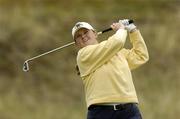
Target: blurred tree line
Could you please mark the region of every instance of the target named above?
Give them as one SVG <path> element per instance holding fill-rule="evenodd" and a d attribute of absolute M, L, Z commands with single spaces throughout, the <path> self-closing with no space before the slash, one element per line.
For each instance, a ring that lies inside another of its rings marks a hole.
<path fill-rule="evenodd" d="M 174 0 L 101 0 L 73 0 L 69 1 L 61 0 L 18 0 L 14 1 L 6 0 L 0 0 L 0 119 L 72 119 L 82 119 L 86 117 L 86 107 L 84 99 L 83 85 L 75 70 L 77 49 L 74 45 L 67 48 L 48 55 L 34 61 L 30 62 L 30 71 L 26 73 L 22 71 L 23 62 L 27 59 L 60 46 L 73 41 L 71 34 L 71 30 L 74 24 L 79 21 L 86 21 L 93 25 L 98 31 L 108 27 L 113 22 L 126 18 L 134 19 L 144 38 L 148 48 L 150 56 L 149 62 L 140 68 L 133 71 L 133 77 L 140 103 L 140 108 L 145 119 L 172 119 L 180 117 L 180 98 L 179 94 L 180 84 L 180 50 L 179 46 L 180 42 L 179 26 L 180 12 L 180 0 Z M 99 37 L 100 41 L 109 37 L 114 32 L 109 32 Z M 130 47 L 129 41 L 125 47 Z"/>

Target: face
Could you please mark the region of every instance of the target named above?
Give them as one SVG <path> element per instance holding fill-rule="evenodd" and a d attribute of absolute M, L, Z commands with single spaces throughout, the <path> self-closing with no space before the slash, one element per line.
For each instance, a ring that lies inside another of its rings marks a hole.
<path fill-rule="evenodd" d="M 76 43 L 77 46 L 81 48 L 85 47 L 85 46 L 97 44 L 99 42 L 95 39 L 97 38 L 97 34 L 93 31 L 85 28 L 82 28 L 78 30 L 75 34 L 74 39 Z"/>

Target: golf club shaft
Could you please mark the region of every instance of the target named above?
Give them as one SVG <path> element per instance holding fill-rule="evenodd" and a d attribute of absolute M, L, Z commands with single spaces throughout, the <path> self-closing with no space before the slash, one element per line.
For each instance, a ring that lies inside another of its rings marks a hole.
<path fill-rule="evenodd" d="M 72 42 L 70 43 L 69 43 L 60 47 L 54 49 L 39 55 L 31 58 L 25 61 L 27 61 L 27 62 L 38 58 L 51 53 L 64 48 L 69 46 L 75 43 L 76 42 Z"/>
<path fill-rule="evenodd" d="M 56 51 L 62 49 L 71 45 L 75 44 L 75 42 L 70 42 L 72 43 L 69 43 L 60 47 L 54 49 L 39 55 L 31 58 L 25 61 L 30 61 L 38 58 L 48 54 Z M 107 28 L 109 29 L 106 29 L 102 31 L 97 33 L 99 36 L 101 34 L 112 30 L 112 28 Z M 133 23 L 134 21 L 133 20 L 129 20 L 129 24 Z"/>

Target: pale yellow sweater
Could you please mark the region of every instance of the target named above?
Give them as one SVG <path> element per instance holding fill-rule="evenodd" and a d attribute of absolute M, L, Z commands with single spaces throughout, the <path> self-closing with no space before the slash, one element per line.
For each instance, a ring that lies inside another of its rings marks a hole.
<path fill-rule="evenodd" d="M 133 46 L 132 50 L 123 48 L 127 35 L 127 30 L 120 29 L 112 36 L 107 40 L 95 45 L 90 45 L 83 48 L 79 50 L 77 58 L 77 62 L 80 72 L 81 78 L 82 78 L 85 90 L 87 107 L 93 104 L 104 103 L 124 103 L 133 102 L 138 103 L 137 97 L 132 78 L 131 72 L 130 70 L 135 68 L 145 63 L 149 58 L 147 49 L 144 41 L 139 31 L 137 30 L 130 34 L 130 40 Z"/>

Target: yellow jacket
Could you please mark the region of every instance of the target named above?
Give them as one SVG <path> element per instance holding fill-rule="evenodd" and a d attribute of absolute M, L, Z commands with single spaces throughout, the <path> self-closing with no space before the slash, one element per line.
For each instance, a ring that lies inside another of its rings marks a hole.
<path fill-rule="evenodd" d="M 116 33 L 107 40 L 95 45 L 90 45 L 83 48 L 79 50 L 77 57 L 77 62 L 80 72 L 81 78 L 82 78 L 85 90 L 87 107 L 88 107 L 92 104 L 103 103 L 123 103 L 134 102 L 138 103 L 138 101 L 131 74 L 130 70 L 135 68 L 145 63 L 149 58 L 147 48 L 143 39 L 139 31 L 137 30 L 130 34 L 130 40 L 133 46 L 132 50 L 123 48 L 127 35 L 127 31 L 123 29 L 119 29 Z"/>

